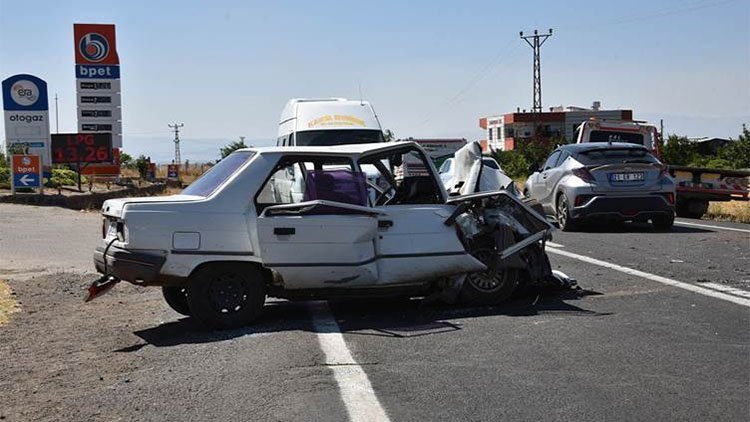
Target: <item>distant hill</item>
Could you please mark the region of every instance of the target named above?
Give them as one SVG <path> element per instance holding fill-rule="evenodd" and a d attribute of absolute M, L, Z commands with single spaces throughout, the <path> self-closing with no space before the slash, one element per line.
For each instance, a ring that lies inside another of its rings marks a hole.
<path fill-rule="evenodd" d="M 174 156 L 174 144 L 172 139 L 168 137 L 140 136 L 126 136 L 123 140 L 123 150 L 135 158 L 142 154 L 151 157 L 152 161 L 159 163 L 170 163 Z M 220 148 L 228 144 L 236 139 L 182 138 L 180 143 L 182 161 L 187 160 L 194 163 L 214 161 L 220 158 Z M 244 139 L 247 146 L 274 146 L 277 141 L 268 139 L 258 139 L 252 140 Z"/>

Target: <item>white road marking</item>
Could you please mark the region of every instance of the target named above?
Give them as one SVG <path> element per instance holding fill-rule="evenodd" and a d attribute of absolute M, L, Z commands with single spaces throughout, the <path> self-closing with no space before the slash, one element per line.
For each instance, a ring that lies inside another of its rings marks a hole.
<path fill-rule="evenodd" d="M 563 248 L 564 246 L 564 245 L 549 241 L 548 242 L 547 240 L 546 245 L 552 246 L 550 247 Z"/>
<path fill-rule="evenodd" d="M 730 294 L 743 297 L 750 298 L 750 291 L 748 291 L 721 284 L 717 283 L 709 282 L 704 282 L 699 284 L 702 286 L 707 287 L 711 289 L 721 291 Z"/>
<path fill-rule="evenodd" d="M 355 361 L 347 347 L 338 325 L 333 317 L 327 301 L 311 302 L 312 321 L 316 330 L 321 349 L 325 355 L 326 363 L 332 369 L 351 422 L 370 421 L 390 421 L 378 399 L 366 374 L 360 365 Z"/>
<path fill-rule="evenodd" d="M 547 248 L 546 251 L 552 253 L 564 256 L 595 265 L 600 266 L 624 273 L 647 279 L 700 294 L 738 304 L 743 306 L 750 307 L 750 299 L 731 295 L 718 291 L 709 289 L 692 284 L 652 274 L 589 257 L 554 248 Z"/>
<path fill-rule="evenodd" d="M 676 220 L 673 224 L 678 225 L 692 226 L 710 228 L 723 230 L 743 232 L 746 233 L 750 233 L 750 230 L 746 229 L 741 229 L 732 227 L 728 227 L 712 225 L 694 223 L 679 221 L 681 220 Z"/>

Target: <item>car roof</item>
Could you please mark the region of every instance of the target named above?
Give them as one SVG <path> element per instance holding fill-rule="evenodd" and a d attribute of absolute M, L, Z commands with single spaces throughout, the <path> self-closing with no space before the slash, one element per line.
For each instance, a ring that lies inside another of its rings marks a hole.
<path fill-rule="evenodd" d="M 336 145 L 332 146 L 293 146 L 245 148 L 237 151 L 249 151 L 264 155 L 282 154 L 287 155 L 297 155 L 301 154 L 320 155 L 342 155 L 346 156 L 355 155 L 364 155 L 373 152 L 384 151 L 411 146 L 419 147 L 417 143 L 409 141 L 400 141 L 398 142 L 385 142 L 361 144 Z"/>
<path fill-rule="evenodd" d="M 637 144 L 622 142 L 586 142 L 588 143 L 567 144 L 558 148 L 558 150 L 570 152 L 574 154 L 592 150 L 613 149 L 631 149 L 648 150 L 645 146 Z"/>

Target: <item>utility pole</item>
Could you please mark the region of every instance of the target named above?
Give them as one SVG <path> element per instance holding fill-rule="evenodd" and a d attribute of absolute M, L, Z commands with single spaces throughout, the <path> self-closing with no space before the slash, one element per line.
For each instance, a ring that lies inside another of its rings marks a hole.
<path fill-rule="evenodd" d="M 168 125 L 168 127 L 173 128 L 175 135 L 174 141 L 175 147 L 175 155 L 173 163 L 179 166 L 181 165 L 180 147 L 180 143 L 179 134 L 180 128 L 184 127 L 184 123 L 176 123 L 173 125 Z"/>
<path fill-rule="evenodd" d="M 55 107 L 56 129 L 56 133 L 59 133 L 59 122 L 58 103 L 58 95 L 59 94 L 55 93 Z"/>
<path fill-rule="evenodd" d="M 534 34 L 524 36 L 523 30 L 520 33 L 520 38 L 527 42 L 528 45 L 531 46 L 534 52 L 533 63 L 533 106 L 532 111 L 536 113 L 542 113 L 541 82 L 541 74 L 540 51 L 541 47 L 544 43 L 552 34 L 552 29 L 549 29 L 549 32 L 545 34 L 539 34 L 537 30 L 534 30 Z"/>

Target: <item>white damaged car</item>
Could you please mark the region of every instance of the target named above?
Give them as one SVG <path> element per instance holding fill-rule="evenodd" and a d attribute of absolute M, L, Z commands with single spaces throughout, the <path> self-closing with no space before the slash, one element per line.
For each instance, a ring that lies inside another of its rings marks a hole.
<path fill-rule="evenodd" d="M 434 166 L 420 147 L 412 141 L 328 147 L 251 148 L 239 150 L 226 157 L 177 196 L 116 199 L 103 203 L 103 238 L 94 255 L 95 267 L 104 276 L 89 287 L 89 301 L 123 280 L 139 285 L 161 286 L 167 303 L 180 314 L 191 315 L 208 327 L 219 329 L 249 324 L 261 313 L 266 296 L 296 300 L 341 297 L 433 296 L 448 302 L 495 304 L 509 297 L 519 285 L 549 281 L 553 277 L 543 245 L 551 236 L 552 226 L 540 215 L 505 191 L 479 192 L 464 191 L 462 195 L 448 197 Z M 406 176 L 397 169 L 405 162 L 421 159 L 429 175 Z"/>

